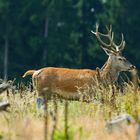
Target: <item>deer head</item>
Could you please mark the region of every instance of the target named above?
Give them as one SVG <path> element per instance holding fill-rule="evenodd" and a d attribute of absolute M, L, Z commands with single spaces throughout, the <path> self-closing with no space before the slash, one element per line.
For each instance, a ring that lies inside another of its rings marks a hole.
<path fill-rule="evenodd" d="M 96 24 L 96 32 L 90 31 L 96 36 L 98 41 L 101 45 L 100 45 L 109 57 L 107 62 L 110 62 L 111 64 L 111 70 L 114 71 L 112 70 L 116 71 L 115 70 L 119 72 L 124 71 L 130 71 L 134 69 L 135 69 L 135 65 L 134 67 L 126 58 L 122 56 L 122 52 L 125 47 L 126 42 L 125 44 L 123 33 L 122 36 L 121 34 L 122 38 L 121 43 L 118 45 L 114 43 L 114 32 L 112 32 L 112 26 L 109 27 L 111 28 L 106 27 L 107 31 L 107 34 L 100 33 L 98 30 L 100 25 Z M 107 39 L 109 43 L 106 43 L 100 38 L 103 37 Z"/>

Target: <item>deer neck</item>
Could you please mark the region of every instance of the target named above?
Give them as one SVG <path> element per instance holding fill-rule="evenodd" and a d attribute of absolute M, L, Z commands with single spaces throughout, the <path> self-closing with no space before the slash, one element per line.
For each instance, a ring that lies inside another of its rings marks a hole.
<path fill-rule="evenodd" d="M 111 58 L 109 58 L 106 62 L 101 69 L 101 78 L 102 80 L 106 80 L 109 81 L 114 82 L 118 79 L 119 73 L 120 71 L 115 67 L 114 66 Z"/>

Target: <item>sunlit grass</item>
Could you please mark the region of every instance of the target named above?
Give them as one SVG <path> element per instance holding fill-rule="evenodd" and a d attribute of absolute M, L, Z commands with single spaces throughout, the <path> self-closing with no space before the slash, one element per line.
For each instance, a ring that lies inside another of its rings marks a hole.
<path fill-rule="evenodd" d="M 105 125 L 107 120 L 108 120 L 112 117 L 125 113 L 129 113 L 131 115 L 135 118 L 136 114 L 136 110 L 139 114 L 140 106 L 139 108 L 140 103 L 138 99 L 137 103 L 135 98 L 136 93 L 131 86 L 126 84 L 124 87 L 124 92 L 123 94 L 118 91 L 115 92 L 115 99 L 113 103 L 111 99 L 112 95 L 112 89 L 110 88 L 106 89 L 102 88 L 96 89 L 96 97 L 93 102 L 88 103 L 84 102 L 73 101 L 69 101 L 68 123 L 69 125 L 68 131 L 70 140 L 115 140 L 122 139 L 127 140 L 127 139 L 131 140 L 135 139 L 135 127 L 133 124 L 126 127 L 124 131 L 117 131 L 110 134 L 106 129 Z M 2 100 L 8 100 L 11 105 L 7 112 L 0 112 L 0 140 L 43 140 L 44 124 L 43 110 L 36 110 L 36 97 L 33 92 L 29 92 L 28 90 L 22 93 L 18 93 L 14 94 L 10 93 L 8 98 L 4 92 L 0 98 Z M 65 139 L 64 128 L 64 101 L 58 103 L 57 127 L 54 138 L 56 140 L 61 140 Z M 50 114 L 49 116 L 49 135 L 51 135 L 53 121 Z M 49 112 L 53 112 L 53 104 L 51 101 L 49 104 Z M 139 99 L 140 99 L 139 90 L 137 94 Z"/>

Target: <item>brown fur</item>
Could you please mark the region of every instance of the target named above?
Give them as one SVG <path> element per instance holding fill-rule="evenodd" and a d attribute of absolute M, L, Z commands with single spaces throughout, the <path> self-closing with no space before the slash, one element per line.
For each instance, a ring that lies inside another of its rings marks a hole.
<path fill-rule="evenodd" d="M 58 91 L 68 93 L 66 94 L 72 93 L 76 93 L 78 89 L 78 87 L 81 87 L 85 85 L 86 84 L 90 85 L 93 83 L 90 81 L 93 81 L 94 83 L 93 76 L 94 78 L 97 73 L 95 70 L 83 69 L 77 69 L 59 68 L 49 67 L 47 68 L 43 68 L 39 70 L 30 70 L 26 72 L 23 76 L 24 77 L 26 77 L 28 75 L 32 75 L 33 82 L 34 86 L 38 92 L 39 95 L 43 95 L 47 91 L 51 93 L 54 92 L 54 93 Z M 68 96 L 70 95 L 65 95 Z"/>

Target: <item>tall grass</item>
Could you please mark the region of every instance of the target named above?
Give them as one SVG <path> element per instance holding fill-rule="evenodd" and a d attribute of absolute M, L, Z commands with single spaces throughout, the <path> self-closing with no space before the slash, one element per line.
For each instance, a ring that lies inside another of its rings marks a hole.
<path fill-rule="evenodd" d="M 68 136 L 70 140 L 119 140 L 117 139 L 126 140 L 134 140 L 136 136 L 136 130 L 134 124 L 126 125 L 122 126 L 121 131 L 115 131 L 111 134 L 107 131 L 105 126 L 106 120 L 110 120 L 111 118 L 116 116 L 120 114 L 127 113 L 131 115 L 136 121 L 137 119 L 136 111 L 139 115 L 140 111 L 140 94 L 139 96 L 140 91 L 137 91 L 137 101 L 136 98 L 136 92 L 133 86 L 125 83 L 123 93 L 122 93 L 114 86 L 115 91 L 114 95 L 114 99 L 112 103 L 112 87 L 110 86 L 107 88 L 100 87 L 94 88 L 92 92 L 91 88 L 85 88 L 85 93 L 89 92 L 94 93 L 90 97 L 92 101 L 88 103 L 84 102 L 73 101 L 69 101 L 68 126 Z M 8 112 L 0 112 L 0 140 L 44 140 L 44 110 L 36 110 L 36 95 L 27 88 L 21 94 L 19 90 L 13 95 L 11 91 L 8 97 L 3 93 L 0 97 L 1 100 L 8 100 L 11 105 L 8 110 Z M 63 101 L 61 102 L 57 99 L 58 109 L 57 122 L 56 131 L 54 132 L 53 139 L 56 140 L 65 140 L 64 122 L 65 120 L 64 113 L 64 109 L 65 105 Z M 48 137 L 51 138 L 52 133 L 54 125 L 54 119 L 51 118 L 51 114 L 49 113 L 54 111 L 53 102 L 49 102 L 48 107 L 49 112 L 48 112 L 48 129 L 49 127 Z M 86 98 L 89 99 L 89 97 Z"/>

